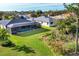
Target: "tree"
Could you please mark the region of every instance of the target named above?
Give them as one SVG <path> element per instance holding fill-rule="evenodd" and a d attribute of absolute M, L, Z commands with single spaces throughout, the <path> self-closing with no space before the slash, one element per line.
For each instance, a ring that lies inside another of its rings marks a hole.
<path fill-rule="evenodd" d="M 10 20 L 14 18 L 13 17 L 8 15 L 6 15 L 5 14 L 4 19 Z"/>
<path fill-rule="evenodd" d="M 75 3 L 71 4 L 64 4 L 64 5 L 68 11 L 74 13 L 74 17 L 76 20 L 76 42 L 75 53 L 79 52 L 78 51 L 78 31 L 79 25 L 78 27 L 79 21 L 79 3 Z"/>
<path fill-rule="evenodd" d="M 40 10 L 38 10 L 34 13 L 38 16 L 37 17 L 41 16 L 43 12 Z"/>
<path fill-rule="evenodd" d="M 4 12 L 0 12 L 0 20 L 2 20 L 2 15 L 3 17 Z"/>
<path fill-rule="evenodd" d="M 38 16 L 34 13 L 30 13 L 32 14 L 29 16 L 33 17 L 37 17 Z"/>

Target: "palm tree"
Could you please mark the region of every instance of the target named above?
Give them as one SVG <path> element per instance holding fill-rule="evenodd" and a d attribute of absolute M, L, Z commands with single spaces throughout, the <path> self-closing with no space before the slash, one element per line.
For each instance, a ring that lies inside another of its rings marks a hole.
<path fill-rule="evenodd" d="M 3 29 L 0 28 L 0 39 L 3 40 L 8 40 L 9 34 L 8 36 L 7 30 Z"/>

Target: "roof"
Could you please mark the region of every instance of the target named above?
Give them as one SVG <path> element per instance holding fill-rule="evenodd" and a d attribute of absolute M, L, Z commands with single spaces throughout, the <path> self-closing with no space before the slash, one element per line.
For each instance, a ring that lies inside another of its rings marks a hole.
<path fill-rule="evenodd" d="M 15 23 L 7 25 L 7 27 L 13 28 L 14 27 L 24 26 L 33 25 L 35 23 L 33 22 L 24 22 L 20 23 Z"/>
<path fill-rule="evenodd" d="M 27 18 L 19 17 L 21 18 L 18 18 L 10 20 L 1 20 L 0 23 L 1 24 L 8 27 L 12 27 L 10 28 L 15 27 L 22 26 L 29 25 L 33 24 L 33 22 L 29 20 L 25 19 Z"/>
<path fill-rule="evenodd" d="M 9 24 L 18 23 L 27 22 L 31 22 L 29 20 L 23 19 L 15 19 L 11 20 L 8 24 L 9 26 Z"/>
<path fill-rule="evenodd" d="M 46 22 L 53 21 L 53 18 L 44 16 L 39 16 L 41 17 L 34 18 L 33 20 L 38 21 L 41 22 L 39 21 Z"/>
<path fill-rule="evenodd" d="M 9 22 L 7 26 L 11 28 L 13 27 L 24 26 L 33 24 L 33 22 L 29 20 L 28 20 L 25 18 L 21 19 L 23 18 L 17 18 L 19 19 L 14 19 Z"/>
<path fill-rule="evenodd" d="M 0 23 L 1 24 L 4 26 L 8 26 L 6 25 L 12 20 L 1 20 Z"/>

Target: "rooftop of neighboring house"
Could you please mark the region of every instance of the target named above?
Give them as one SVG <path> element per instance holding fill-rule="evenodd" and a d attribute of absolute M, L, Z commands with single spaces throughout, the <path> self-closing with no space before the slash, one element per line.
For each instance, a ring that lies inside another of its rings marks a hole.
<path fill-rule="evenodd" d="M 28 20 L 41 22 L 46 22 L 53 21 L 55 19 L 49 16 L 39 16 L 41 17 L 33 18 L 28 19 Z"/>

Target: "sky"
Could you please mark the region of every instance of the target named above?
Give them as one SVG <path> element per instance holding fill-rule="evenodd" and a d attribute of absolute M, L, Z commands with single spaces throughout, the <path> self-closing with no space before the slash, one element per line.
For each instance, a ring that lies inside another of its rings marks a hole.
<path fill-rule="evenodd" d="M 23 11 L 36 10 L 48 11 L 49 10 L 64 10 L 65 9 L 63 5 L 64 4 L 59 4 L 55 3 L 51 4 L 53 3 L 7 3 L 3 4 L 5 3 L 0 3 L 0 11 Z"/>

